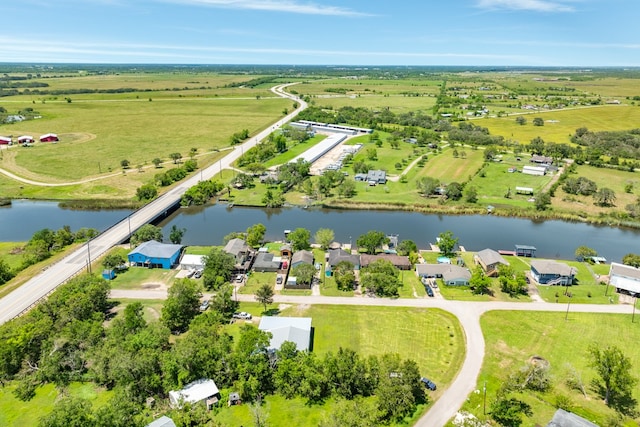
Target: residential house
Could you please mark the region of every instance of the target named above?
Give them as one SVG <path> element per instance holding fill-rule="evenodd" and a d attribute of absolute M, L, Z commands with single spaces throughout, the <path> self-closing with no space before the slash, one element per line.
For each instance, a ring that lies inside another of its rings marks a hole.
<path fill-rule="evenodd" d="M 182 390 L 174 391 L 175 390 L 169 391 L 170 406 L 173 408 L 180 408 L 185 403 L 196 404 L 204 402 L 209 410 L 219 400 L 220 396 L 219 390 L 213 379 L 201 379 L 186 385 Z"/>
<path fill-rule="evenodd" d="M 558 409 L 555 413 L 551 421 L 547 425 L 546 427 L 598 427 L 598 425 L 591 422 L 573 413 L 566 411 L 562 409 Z"/>
<path fill-rule="evenodd" d="M 441 278 L 446 285 L 453 286 L 468 286 L 471 275 L 468 269 L 456 265 L 448 264 L 416 264 L 416 274 L 422 278 Z"/>
<path fill-rule="evenodd" d="M 246 240 L 235 238 L 230 240 L 224 247 L 224 251 L 235 258 L 234 273 L 244 273 L 250 269 L 253 258 L 254 251 L 251 247 L 247 245 Z"/>
<path fill-rule="evenodd" d="M 572 285 L 577 273 L 576 269 L 566 264 L 550 260 L 531 260 L 531 275 L 536 282 L 543 285 Z"/>
<path fill-rule="evenodd" d="M 314 257 L 313 252 L 305 250 L 301 250 L 296 252 L 295 252 L 291 258 L 291 267 L 293 268 L 299 265 L 303 264 L 307 264 L 314 265 Z"/>
<path fill-rule="evenodd" d="M 640 269 L 638 268 L 618 263 L 612 262 L 610 268 L 609 279 L 609 283 L 616 288 L 617 292 L 627 293 L 633 295 L 640 295 Z"/>
<path fill-rule="evenodd" d="M 533 154 L 530 160 L 531 164 L 532 163 L 548 165 L 552 165 L 553 160 L 552 158 L 547 156 L 537 155 Z"/>
<path fill-rule="evenodd" d="M 397 268 L 401 270 L 411 270 L 411 264 L 407 256 L 403 256 L 392 254 L 380 254 L 376 255 L 362 254 L 360 257 L 360 263 L 362 268 L 366 267 L 372 263 L 381 260 L 386 260 L 390 262 Z"/>
<path fill-rule="evenodd" d="M 342 261 L 346 261 L 351 262 L 354 266 L 354 270 L 359 270 L 361 265 L 361 259 L 359 255 L 354 255 L 341 249 L 330 249 L 329 254 L 328 262 L 332 271 L 336 265 Z"/>
<path fill-rule="evenodd" d="M 160 268 L 169 269 L 176 265 L 182 251 L 183 245 L 167 244 L 151 240 L 152 241 L 143 242 L 128 254 L 128 260 L 131 265 L 140 266 L 151 268 Z"/>
<path fill-rule="evenodd" d="M 280 317 L 262 316 L 259 326 L 259 330 L 271 332 L 272 336 L 270 340 L 269 348 L 275 350 L 280 349 L 281 345 L 286 341 L 294 342 L 298 351 L 306 351 L 312 349 L 312 335 L 311 318 L 297 317 Z"/>
<path fill-rule="evenodd" d="M 371 183 L 380 184 L 385 184 L 387 180 L 386 176 L 386 172 L 382 170 L 369 170 L 367 174 L 367 178 L 366 181 L 371 184 Z"/>
<path fill-rule="evenodd" d="M 262 251 L 258 253 L 253 264 L 253 270 L 257 272 L 276 272 L 281 269 L 282 259 L 280 256 L 276 256 L 272 253 Z"/>
<path fill-rule="evenodd" d="M 145 427 L 176 427 L 176 425 L 172 419 L 166 416 L 163 416 L 146 425 Z"/>
<path fill-rule="evenodd" d="M 510 264 L 499 253 L 491 249 L 486 249 L 479 251 L 474 257 L 474 261 L 481 266 L 486 275 L 491 277 L 493 276 L 497 276 L 499 266 L 504 265 L 508 266 Z"/>

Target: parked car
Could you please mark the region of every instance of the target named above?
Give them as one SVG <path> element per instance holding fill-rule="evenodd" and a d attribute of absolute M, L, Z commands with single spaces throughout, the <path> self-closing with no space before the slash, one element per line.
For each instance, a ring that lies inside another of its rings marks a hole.
<path fill-rule="evenodd" d="M 283 276 L 279 275 L 278 275 L 276 279 L 276 284 L 278 284 L 279 285 L 283 283 Z"/>
<path fill-rule="evenodd" d="M 423 384 L 428 390 L 435 391 L 437 388 L 436 384 L 427 378 L 426 377 L 422 377 L 420 380 Z"/>
<path fill-rule="evenodd" d="M 209 305 L 209 300 L 203 300 L 200 306 L 200 311 L 206 311 L 208 309 Z"/>
<path fill-rule="evenodd" d="M 244 277 L 244 275 L 243 274 L 239 274 L 236 278 L 236 283 L 243 283 Z"/>
<path fill-rule="evenodd" d="M 434 297 L 434 293 L 432 289 L 429 285 L 425 285 L 425 289 L 428 296 L 430 297 Z"/>
<path fill-rule="evenodd" d="M 244 312 L 237 312 L 233 314 L 233 318 L 236 319 L 248 320 L 252 319 L 252 315 L 250 313 Z"/>
<path fill-rule="evenodd" d="M 193 276 L 193 277 L 197 279 L 201 277 L 203 273 L 203 270 L 201 269 L 197 269 L 199 270 L 196 270 Z"/>

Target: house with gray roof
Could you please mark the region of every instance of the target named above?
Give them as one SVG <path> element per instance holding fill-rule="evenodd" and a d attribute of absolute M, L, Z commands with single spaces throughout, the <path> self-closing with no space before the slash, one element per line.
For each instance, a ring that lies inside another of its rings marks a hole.
<path fill-rule="evenodd" d="M 370 183 L 381 184 L 386 184 L 387 179 L 386 176 L 386 172 L 382 170 L 369 170 L 367 174 L 366 182 Z"/>
<path fill-rule="evenodd" d="M 145 427 L 176 427 L 176 425 L 172 419 L 166 416 L 163 416 L 146 425 Z"/>
<path fill-rule="evenodd" d="M 187 384 L 183 389 L 169 391 L 170 406 L 173 408 L 181 408 L 183 404 L 188 403 L 192 404 L 205 403 L 209 410 L 213 404 L 217 403 L 220 397 L 219 389 L 213 380 L 204 378 Z"/>
<path fill-rule="evenodd" d="M 488 248 L 480 251 L 475 254 L 474 259 L 476 264 L 480 265 L 484 271 L 487 276 L 497 276 L 499 266 L 504 265 L 508 266 L 510 264 L 496 251 Z"/>
<path fill-rule="evenodd" d="M 281 257 L 268 252 L 259 252 L 255 258 L 253 265 L 253 270 L 257 272 L 276 272 L 280 269 L 282 261 Z"/>
<path fill-rule="evenodd" d="M 422 278 L 441 278 L 446 285 L 453 286 L 468 286 L 471 275 L 468 269 L 456 265 L 448 264 L 416 264 L 416 274 Z"/>
<path fill-rule="evenodd" d="M 169 269 L 178 263 L 183 246 L 174 244 L 165 244 L 154 240 L 150 240 L 139 245 L 128 254 L 128 260 L 131 265 L 140 266 L 151 268 L 160 268 Z"/>
<path fill-rule="evenodd" d="M 564 286 L 573 284 L 577 270 L 573 267 L 566 264 L 550 260 L 531 260 L 531 275 L 536 282 L 543 285 L 559 285 Z"/>
<path fill-rule="evenodd" d="M 314 257 L 313 252 L 306 250 L 301 250 L 294 253 L 291 258 L 291 266 L 292 268 L 302 264 L 308 264 L 313 265 L 314 261 Z"/>
<path fill-rule="evenodd" d="M 566 411 L 562 409 L 558 409 L 555 413 L 551 421 L 547 425 L 547 427 L 598 427 L 598 425 L 591 422 L 573 413 Z"/>
<path fill-rule="evenodd" d="M 619 292 L 621 291 L 633 295 L 640 295 L 640 269 L 638 268 L 618 263 L 612 262 L 610 267 L 609 282 Z"/>
<path fill-rule="evenodd" d="M 250 269 L 253 258 L 254 250 L 247 244 L 245 240 L 239 238 L 235 238 L 230 240 L 224 247 L 224 251 L 235 258 L 235 264 L 234 268 L 235 272 L 245 272 Z"/>
<path fill-rule="evenodd" d="M 282 317 L 262 316 L 258 329 L 269 332 L 273 335 L 268 348 L 278 350 L 285 341 L 290 341 L 296 344 L 297 351 L 306 351 L 313 347 L 311 342 L 312 336 L 311 318 L 287 317 Z"/>
<path fill-rule="evenodd" d="M 341 249 L 333 249 L 329 251 L 329 257 L 328 261 L 331 268 L 332 269 L 339 263 L 342 261 L 346 261 L 351 262 L 354 266 L 354 270 L 359 270 L 361 265 L 360 256 L 349 253 Z"/>

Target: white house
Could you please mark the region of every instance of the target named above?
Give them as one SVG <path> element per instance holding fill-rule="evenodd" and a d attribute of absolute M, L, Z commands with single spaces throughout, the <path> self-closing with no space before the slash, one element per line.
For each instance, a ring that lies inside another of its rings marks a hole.
<path fill-rule="evenodd" d="M 613 262 L 611 264 L 609 276 L 609 283 L 619 291 L 621 290 L 631 294 L 640 294 L 640 269 L 638 268 Z"/>
<path fill-rule="evenodd" d="M 285 341 L 290 341 L 295 343 L 298 350 L 301 351 L 309 350 L 311 339 L 311 318 L 285 317 L 278 317 L 262 316 L 258 329 L 272 333 L 269 348 L 278 350 Z"/>
<path fill-rule="evenodd" d="M 174 391 L 176 390 L 169 391 L 170 406 L 174 408 L 179 408 L 185 403 L 196 404 L 202 402 L 206 403 L 207 407 L 209 408 L 219 400 L 219 390 L 215 383 L 212 379 L 201 379 L 188 384 L 181 390 Z"/>

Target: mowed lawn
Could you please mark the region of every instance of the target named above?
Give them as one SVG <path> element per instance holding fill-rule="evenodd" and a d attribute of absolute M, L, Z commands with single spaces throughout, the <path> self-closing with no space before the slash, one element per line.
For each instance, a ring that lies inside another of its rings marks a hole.
<path fill-rule="evenodd" d="M 483 419 L 483 386 L 486 380 L 487 392 L 487 413 L 496 397 L 496 393 L 509 375 L 529 363 L 532 357 L 541 357 L 549 362 L 553 387 L 551 391 L 544 393 L 525 392 L 517 396 L 532 406 L 533 412 L 532 417 L 524 417 L 523 427 L 547 424 L 556 410 L 555 403 L 557 395 L 569 397 L 571 411 L 600 425 L 608 425 L 608 420 L 614 413 L 595 392 L 591 384 L 597 376 L 593 368 L 589 367 L 588 347 L 595 343 L 601 348 L 612 345 L 618 346 L 631 361 L 636 377 L 640 363 L 640 348 L 636 345 L 640 337 L 640 327 L 638 323 L 631 323 L 631 315 L 570 313 L 568 321 L 564 320 L 565 313 L 524 312 L 504 312 L 494 311 L 486 314 L 480 319 L 486 342 L 486 353 L 483 366 L 476 388 L 481 392 L 471 394 L 463 409 Z M 586 398 L 578 391 L 569 388 L 565 383 L 572 369 L 580 375 L 588 393 Z M 635 385 L 634 396 L 637 400 L 640 396 L 640 385 Z"/>
<path fill-rule="evenodd" d="M 383 307 L 359 307 L 287 305 L 281 304 L 279 316 L 311 317 L 314 330 L 314 353 L 320 358 L 328 352 L 336 352 L 340 347 L 353 349 L 362 356 L 398 353 L 401 357 L 415 360 L 419 365 L 421 374 L 428 376 L 442 389 L 451 382 L 459 369 L 465 354 L 464 337 L 458 322 L 451 314 L 437 309 L 426 309 Z M 308 405 L 303 397 L 287 400 L 279 396 L 267 396 L 263 405 L 269 425 L 273 427 L 288 427 L 293 425 L 301 427 L 317 426 L 331 411 L 335 403 L 332 399 L 321 405 Z M 250 409 L 246 404 L 222 410 L 216 418 L 227 426 L 250 425 L 252 421 Z M 255 304 L 241 303 L 241 309 L 256 314 L 263 310 Z M 431 401 L 441 395 L 439 391 L 430 395 Z M 424 405 L 419 410 L 419 414 L 427 409 Z"/>

